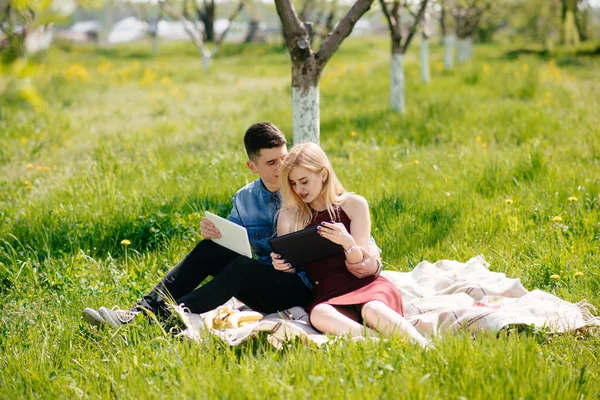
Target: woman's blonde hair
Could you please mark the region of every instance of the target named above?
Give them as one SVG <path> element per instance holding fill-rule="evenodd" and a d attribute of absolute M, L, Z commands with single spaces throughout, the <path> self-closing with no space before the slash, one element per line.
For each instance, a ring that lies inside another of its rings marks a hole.
<path fill-rule="evenodd" d="M 337 219 L 338 215 L 337 208 L 342 204 L 346 197 L 347 193 L 339 181 L 325 153 L 320 146 L 314 143 L 303 143 L 293 147 L 285 158 L 279 173 L 280 186 L 280 190 L 282 201 L 282 208 L 291 209 L 294 213 L 292 227 L 292 231 L 296 231 L 304 228 L 310 223 L 313 217 L 313 212 L 308 204 L 304 203 L 301 198 L 292 188 L 289 176 L 293 168 L 297 167 L 301 167 L 318 174 L 326 171 L 322 190 L 320 194 L 326 205 L 327 210 L 331 219 Z"/>

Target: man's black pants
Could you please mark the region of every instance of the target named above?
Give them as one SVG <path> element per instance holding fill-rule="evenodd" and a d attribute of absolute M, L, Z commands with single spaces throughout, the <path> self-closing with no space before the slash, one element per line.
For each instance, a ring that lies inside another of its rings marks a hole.
<path fill-rule="evenodd" d="M 202 313 L 218 307 L 234 296 L 256 311 L 270 313 L 283 310 L 295 306 L 305 306 L 312 298 L 312 292 L 297 274 L 278 271 L 271 266 L 238 254 L 209 240 L 202 240 L 178 265 L 168 272 L 154 288 L 137 304 L 136 308 L 142 307 L 165 317 L 167 308 L 163 296 L 165 292 L 179 304 L 183 303 L 192 313 Z M 198 287 L 208 276 L 214 276 L 210 282 Z"/>

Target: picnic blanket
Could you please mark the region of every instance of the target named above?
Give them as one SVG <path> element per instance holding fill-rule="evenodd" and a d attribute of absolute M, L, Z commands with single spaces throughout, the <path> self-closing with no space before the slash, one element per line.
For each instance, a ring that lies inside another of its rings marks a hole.
<path fill-rule="evenodd" d="M 403 298 L 405 318 L 422 334 L 427 337 L 450 334 L 464 330 L 474 333 L 483 331 L 496 332 L 510 326 L 527 326 L 546 330 L 553 333 L 561 333 L 585 327 L 600 327 L 600 318 L 593 315 L 594 307 L 584 301 L 573 304 L 541 290 L 527 291 L 518 279 L 507 278 L 504 273 L 492 272 L 483 256 L 477 256 L 465 262 L 443 260 L 433 263 L 422 261 L 411 272 L 382 271 L 382 275 L 391 281 L 399 290 Z M 270 314 L 257 321 L 248 314 L 246 323 L 241 326 L 234 324 L 227 325 L 225 313 L 235 314 L 249 312 L 245 306 L 233 298 L 225 306 L 201 315 L 187 313 L 184 305 L 175 306 L 174 310 L 185 324 L 185 330 L 179 334 L 197 341 L 202 341 L 201 331 L 208 331 L 232 346 L 239 344 L 254 337 L 261 332 L 266 332 L 268 342 L 280 349 L 286 341 L 296 338 L 309 344 L 321 345 L 332 339 L 311 328 L 307 314 L 301 307 L 294 307 L 280 313 Z M 238 314 L 232 321 L 245 320 Z"/>

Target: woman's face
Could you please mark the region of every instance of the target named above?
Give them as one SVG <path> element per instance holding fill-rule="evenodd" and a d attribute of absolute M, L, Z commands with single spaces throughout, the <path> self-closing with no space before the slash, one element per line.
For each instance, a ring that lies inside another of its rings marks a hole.
<path fill-rule="evenodd" d="M 289 174 L 289 181 L 292 188 L 300 197 L 304 203 L 309 204 L 319 197 L 323 188 L 323 174 L 310 171 L 302 167 L 294 167 Z"/>

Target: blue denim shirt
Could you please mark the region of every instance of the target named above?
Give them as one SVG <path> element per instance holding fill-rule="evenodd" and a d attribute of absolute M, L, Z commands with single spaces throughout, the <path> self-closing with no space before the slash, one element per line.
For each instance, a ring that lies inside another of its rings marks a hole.
<path fill-rule="evenodd" d="M 268 240 L 275 236 L 276 232 L 276 215 L 281 203 L 279 192 L 272 193 L 266 188 L 261 179 L 257 179 L 240 189 L 233 197 L 233 207 L 228 219 L 233 222 L 246 228 L 251 246 L 259 261 L 269 264 L 271 264 L 271 259 L 270 255 L 272 249 Z"/>
<path fill-rule="evenodd" d="M 272 262 L 270 255 L 272 248 L 268 240 L 276 236 L 276 214 L 280 207 L 281 203 L 279 192 L 270 192 L 265 186 L 261 179 L 257 179 L 240 189 L 234 196 L 232 201 L 233 207 L 228 218 L 231 221 L 246 228 L 252 249 L 259 261 L 268 264 Z M 307 285 L 308 287 L 313 288 L 303 271 L 297 271 L 298 274 Z M 376 245 L 374 240 L 371 236 L 370 243 Z"/>

